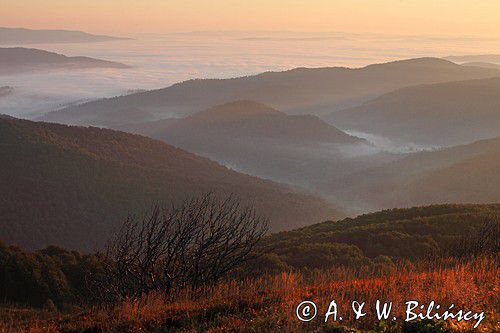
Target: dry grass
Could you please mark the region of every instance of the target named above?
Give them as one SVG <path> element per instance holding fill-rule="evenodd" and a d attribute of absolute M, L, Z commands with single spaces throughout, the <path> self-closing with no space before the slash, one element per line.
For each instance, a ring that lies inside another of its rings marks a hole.
<path fill-rule="evenodd" d="M 309 323 L 300 323 L 295 317 L 295 307 L 303 300 L 309 299 L 317 303 L 320 315 L 325 312 L 331 299 L 335 299 L 339 306 L 339 312 L 343 318 L 342 325 L 365 330 L 373 329 L 377 324 L 373 309 L 377 299 L 394 301 L 393 316 L 404 318 L 404 302 L 408 300 L 427 302 L 434 300 L 444 306 L 454 303 L 456 307 L 485 312 L 486 318 L 476 331 L 491 332 L 499 330 L 498 322 L 499 294 L 499 268 L 497 259 L 481 258 L 465 262 L 452 261 L 428 262 L 417 264 L 402 264 L 389 272 L 379 273 L 342 268 L 316 272 L 307 276 L 297 273 L 284 273 L 276 276 L 226 282 L 195 292 L 187 290 L 170 302 L 161 294 L 151 294 L 138 301 L 128 301 L 110 308 L 91 308 L 81 312 L 76 311 L 66 314 L 40 311 L 14 310 L 2 310 L 1 314 L 0 332 L 80 332 L 86 330 L 90 332 L 165 332 L 176 331 L 195 332 L 199 331 L 218 332 L 236 331 L 253 332 L 268 332 L 333 331 L 334 321 L 324 325 L 321 315 Z M 357 322 L 348 314 L 352 300 L 364 301 L 372 308 L 367 316 Z M 464 322 L 459 324 L 449 321 L 445 327 L 454 331 L 468 331 L 472 325 Z M 387 327 L 376 331 L 396 332 L 400 330 L 390 331 Z"/>

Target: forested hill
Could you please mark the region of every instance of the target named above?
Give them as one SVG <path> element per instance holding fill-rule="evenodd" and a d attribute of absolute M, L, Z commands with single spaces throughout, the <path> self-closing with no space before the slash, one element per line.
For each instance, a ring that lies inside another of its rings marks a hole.
<path fill-rule="evenodd" d="M 267 268 L 276 269 L 288 266 L 300 269 L 328 268 L 340 265 L 358 267 L 365 264 L 372 265 L 388 265 L 394 259 L 403 259 L 416 260 L 440 253 L 461 243 L 463 239 L 479 233 L 488 224 L 496 224 L 496 234 L 489 233 L 488 237 L 498 237 L 500 218 L 500 203 L 483 205 L 461 204 L 432 205 L 402 209 L 390 209 L 337 221 L 329 221 L 290 231 L 273 234 L 264 240 L 264 246 L 272 250 L 266 261 Z"/>
<path fill-rule="evenodd" d="M 286 186 L 235 172 L 209 160 L 145 137 L 105 129 L 77 127 L 6 118 L 0 118 L 0 154 L 5 162 L 0 165 L 0 239 L 27 248 L 38 248 L 48 245 L 59 245 L 74 249 L 91 250 L 102 245 L 109 235 L 125 217 L 131 214 L 139 215 L 156 202 L 167 204 L 209 191 L 219 196 L 233 194 L 241 198 L 244 203 L 255 205 L 258 212 L 271 218 L 270 229 L 274 231 L 290 229 L 337 216 L 336 212 L 322 200 L 297 192 Z"/>

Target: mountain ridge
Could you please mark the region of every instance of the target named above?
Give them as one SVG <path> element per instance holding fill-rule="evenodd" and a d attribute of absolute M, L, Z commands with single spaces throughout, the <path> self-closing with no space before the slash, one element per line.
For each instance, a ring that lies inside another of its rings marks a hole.
<path fill-rule="evenodd" d="M 0 44 L 26 44 L 49 43 L 97 42 L 130 39 L 129 38 L 99 35 L 90 34 L 85 32 L 74 30 L 56 30 L 44 29 L 40 30 L 23 28 L 18 28 L 0 27 Z"/>
<path fill-rule="evenodd" d="M 118 127 L 117 129 L 149 136 L 195 153 L 215 160 L 223 164 L 253 175 L 312 189 L 312 179 L 319 179 L 325 172 L 325 164 L 332 173 L 343 164 L 341 147 L 353 145 L 369 145 L 365 140 L 351 136 L 313 115 L 289 115 L 263 104 L 249 101 L 237 101 L 213 107 L 187 117 L 154 121 L 149 123 L 131 124 Z"/>
<path fill-rule="evenodd" d="M 467 79 L 500 76 L 500 70 L 462 66 L 437 58 L 419 58 L 372 65 L 356 69 L 337 67 L 310 69 L 302 68 L 279 72 L 267 72 L 251 76 L 228 79 L 198 79 L 185 81 L 168 87 L 125 96 L 109 98 L 83 104 L 48 113 L 41 120 L 62 122 L 74 124 L 86 124 L 90 121 L 95 125 L 100 125 L 100 117 L 108 112 L 118 111 L 122 108 L 132 106 L 156 114 L 158 118 L 184 117 L 203 109 L 237 100 L 251 100 L 271 106 L 289 114 L 311 114 L 320 115 L 361 103 L 399 88 L 424 83 L 433 83 Z"/>
<path fill-rule="evenodd" d="M 199 135 L 203 130 L 221 132 L 232 137 L 259 137 L 280 138 L 284 140 L 333 140 L 339 143 L 351 143 L 362 140 L 348 135 L 313 115 L 290 115 L 258 102 L 248 101 L 236 101 L 209 108 L 184 118 L 159 120 L 167 125 L 164 131 L 169 133 L 172 129 L 177 132 L 168 135 L 172 140 L 176 134 L 182 135 L 179 130 L 186 129 L 195 130 Z M 153 136 L 160 133 L 148 133 Z"/>
<path fill-rule="evenodd" d="M 0 165 L 0 211 L 2 215 L 0 234 L 1 239 L 29 248 L 38 248 L 52 244 L 88 250 L 101 247 L 114 229 L 129 215 L 141 215 L 155 202 L 166 204 L 181 201 L 191 196 L 212 192 L 218 196 L 236 195 L 245 204 L 255 205 L 257 212 L 271 219 L 270 229 L 277 231 L 320 220 L 338 213 L 326 202 L 291 187 L 236 172 L 209 160 L 149 138 L 106 129 L 91 127 L 78 127 L 7 118 L 0 118 L 0 152 L 7 162 Z"/>
<path fill-rule="evenodd" d="M 500 77 L 420 85 L 398 89 L 367 102 L 360 106 L 331 113 L 324 118 L 341 128 L 360 131 L 385 137 L 415 143 L 438 145 L 452 145 L 463 144 L 486 138 L 500 135 Z"/>

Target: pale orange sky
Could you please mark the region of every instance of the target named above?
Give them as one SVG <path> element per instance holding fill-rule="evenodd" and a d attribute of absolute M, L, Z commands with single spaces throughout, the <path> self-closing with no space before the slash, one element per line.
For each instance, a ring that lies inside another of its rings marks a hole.
<path fill-rule="evenodd" d="M 0 0 L 0 26 L 23 27 L 41 29 L 69 29 L 82 30 L 94 33 L 118 33 L 124 35 L 129 33 L 215 30 L 320 31 L 371 32 L 387 33 L 500 37 L 500 0 L 295 0 L 85 0 Z"/>

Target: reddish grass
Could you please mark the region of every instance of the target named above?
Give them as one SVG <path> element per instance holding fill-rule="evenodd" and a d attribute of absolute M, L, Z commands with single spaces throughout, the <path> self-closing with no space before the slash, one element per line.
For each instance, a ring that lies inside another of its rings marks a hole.
<path fill-rule="evenodd" d="M 167 303 L 165 295 L 157 293 L 151 294 L 138 301 L 128 301 L 109 308 L 92 308 L 65 314 L 39 311 L 13 310 L 0 310 L 0 332 L 37 332 L 80 331 L 87 329 L 106 332 L 171 331 L 195 332 L 200 331 L 216 332 L 235 331 L 258 332 L 280 332 L 323 331 L 339 324 L 332 321 L 325 325 L 323 315 L 331 300 L 335 299 L 339 306 L 339 313 L 343 318 L 342 325 L 365 330 L 373 329 L 377 323 L 373 309 L 377 299 L 394 302 L 392 314 L 399 318 L 398 323 L 404 318 L 404 301 L 415 300 L 426 303 L 433 300 L 447 308 L 453 302 L 457 308 L 485 312 L 486 318 L 476 331 L 481 332 L 499 331 L 499 271 L 498 259 L 482 258 L 461 262 L 450 260 L 415 264 L 406 263 L 385 273 L 339 268 L 327 271 L 320 271 L 305 275 L 298 273 L 288 273 L 251 279 L 225 282 L 196 292 L 185 290 L 174 300 Z M 316 319 L 308 323 L 300 323 L 295 316 L 295 306 L 306 299 L 315 301 L 320 312 Z M 367 316 L 358 321 L 354 321 L 349 307 L 353 300 L 365 301 L 370 308 Z M 448 321 L 445 325 L 454 331 L 469 331 L 472 323 Z"/>

